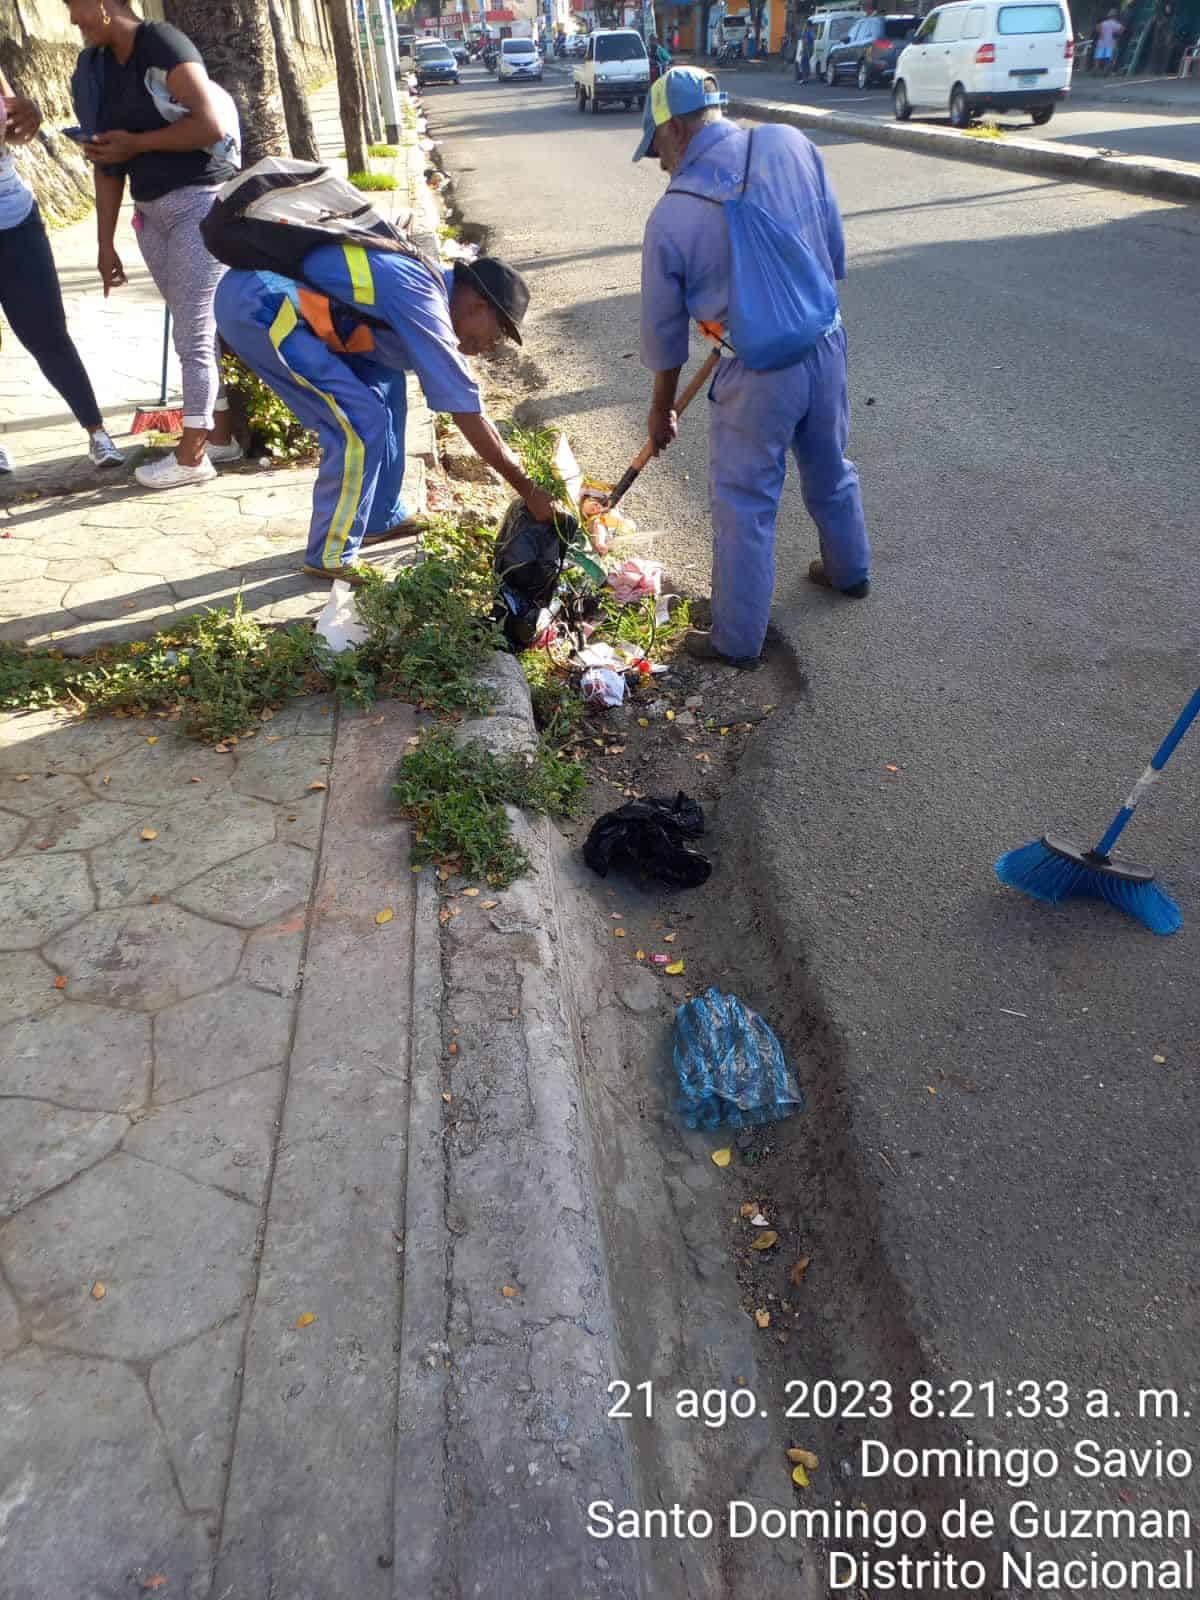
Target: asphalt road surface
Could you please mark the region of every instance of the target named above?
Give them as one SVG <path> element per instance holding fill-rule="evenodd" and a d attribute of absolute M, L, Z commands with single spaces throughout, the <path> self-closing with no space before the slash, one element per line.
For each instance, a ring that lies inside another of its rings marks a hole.
<path fill-rule="evenodd" d="M 1200 105 L 1195 112 L 1089 103 L 1086 98 L 1057 107 L 1051 123 L 1035 129 L 1028 114 L 996 114 L 1000 127 L 1033 138 L 1090 146 L 1125 155 L 1168 158 L 1200 164 Z M 830 87 L 822 83 L 796 84 L 793 71 L 771 67 L 721 73 L 731 91 L 754 98 L 805 104 L 891 121 L 893 115 L 890 86 L 878 86 L 862 92 L 850 81 Z M 949 117 L 922 112 L 915 115 L 915 121 L 949 124 Z"/>
<path fill-rule="evenodd" d="M 806 699 L 770 725 L 730 801 L 744 810 L 749 870 L 799 981 L 814 988 L 836 1045 L 806 1068 L 842 1074 L 856 1153 L 879 1200 L 880 1247 L 929 1363 L 949 1380 L 1000 1383 L 999 1415 L 962 1426 L 1004 1446 L 1052 1444 L 1068 1457 L 1077 1437 L 1194 1445 L 1195 1422 L 1136 1420 L 1135 1389 L 1170 1384 L 1192 1405 L 1198 1328 L 1196 1121 L 1200 1105 L 1200 848 L 1200 730 L 1185 744 L 1129 833 L 1129 853 L 1154 865 L 1185 909 L 1184 930 L 1163 940 L 1092 902 L 1052 911 L 997 886 L 993 858 L 1052 826 L 1097 836 L 1197 682 L 1197 404 L 1200 358 L 1195 291 L 1200 211 L 837 139 L 822 149 L 845 215 L 850 275 L 842 300 L 851 346 L 855 441 L 877 561 L 868 601 L 835 601 L 803 580 L 816 540 L 791 482 L 780 517 L 776 619 L 808 678 Z M 638 113 L 577 114 L 564 77 L 513 88 L 472 72 L 457 91 L 426 97 L 466 216 L 493 225 L 492 245 L 530 276 L 527 357 L 543 376 L 542 412 L 571 431 L 588 468 L 614 477 L 643 440 L 649 380 L 637 361 L 639 237 L 665 180 L 652 164 L 631 165 Z M 703 418 L 689 414 L 671 454 L 648 469 L 627 510 L 660 532 L 655 551 L 704 590 L 709 550 Z M 1077 1480 L 1067 1464 L 1035 1497 L 1104 1505 L 1181 1504 L 1197 1510 L 1197 1477 Z M 1054 1379 L 1070 1385 L 1069 1417 L 1007 1417 L 1006 1387 Z M 1083 1419 L 1083 1391 L 1105 1388 L 1120 1418 Z"/>

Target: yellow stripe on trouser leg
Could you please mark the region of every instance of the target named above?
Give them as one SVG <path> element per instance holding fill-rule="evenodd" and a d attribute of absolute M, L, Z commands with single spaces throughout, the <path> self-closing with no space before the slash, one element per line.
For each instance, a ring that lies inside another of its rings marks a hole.
<path fill-rule="evenodd" d="M 313 384 L 288 361 L 282 347 L 285 340 L 299 326 L 299 317 L 291 301 L 285 298 L 269 330 L 269 337 L 278 357 L 298 383 L 323 400 L 331 411 L 343 433 L 345 446 L 342 481 L 339 497 L 323 546 L 322 563 L 327 566 L 339 565 L 363 490 L 365 459 L 365 445 L 333 395 Z"/>

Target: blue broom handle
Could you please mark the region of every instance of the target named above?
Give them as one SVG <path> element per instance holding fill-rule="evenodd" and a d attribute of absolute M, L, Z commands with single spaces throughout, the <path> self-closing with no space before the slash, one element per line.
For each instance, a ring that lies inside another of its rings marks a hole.
<path fill-rule="evenodd" d="M 1133 815 L 1138 803 L 1144 794 L 1154 783 L 1187 730 L 1200 712 L 1200 689 L 1197 689 L 1189 701 L 1152 759 L 1135 784 L 1133 789 L 1107 831 L 1095 848 L 1095 855 L 1107 856 L 1121 833 Z"/>

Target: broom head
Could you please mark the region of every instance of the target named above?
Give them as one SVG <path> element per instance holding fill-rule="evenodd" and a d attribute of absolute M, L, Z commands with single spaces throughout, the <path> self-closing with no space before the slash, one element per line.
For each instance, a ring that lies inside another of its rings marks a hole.
<path fill-rule="evenodd" d="M 135 413 L 131 428 L 131 433 L 153 432 L 168 434 L 180 434 L 183 428 L 183 408 L 157 408 L 139 408 Z"/>
<path fill-rule="evenodd" d="M 1157 934 L 1172 934 L 1183 924 L 1178 905 L 1155 883 L 1153 871 L 1140 865 L 1101 856 L 1059 836 L 1046 835 L 1005 854 L 994 864 L 997 876 L 1002 883 L 1054 906 L 1069 898 L 1085 897 L 1104 900 Z"/>

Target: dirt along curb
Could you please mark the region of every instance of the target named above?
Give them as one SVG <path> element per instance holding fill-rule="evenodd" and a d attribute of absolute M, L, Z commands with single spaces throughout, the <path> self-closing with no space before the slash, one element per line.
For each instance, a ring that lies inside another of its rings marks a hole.
<path fill-rule="evenodd" d="M 1111 188 L 1138 195 L 1200 204 L 1200 167 L 1177 161 L 1105 154 L 1094 147 L 1015 137 L 1007 133 L 1001 138 L 982 138 L 948 127 L 887 121 L 790 103 L 731 96 L 729 114 L 754 120 L 785 123 L 808 132 L 816 131 L 898 147 L 933 156 Z"/>

